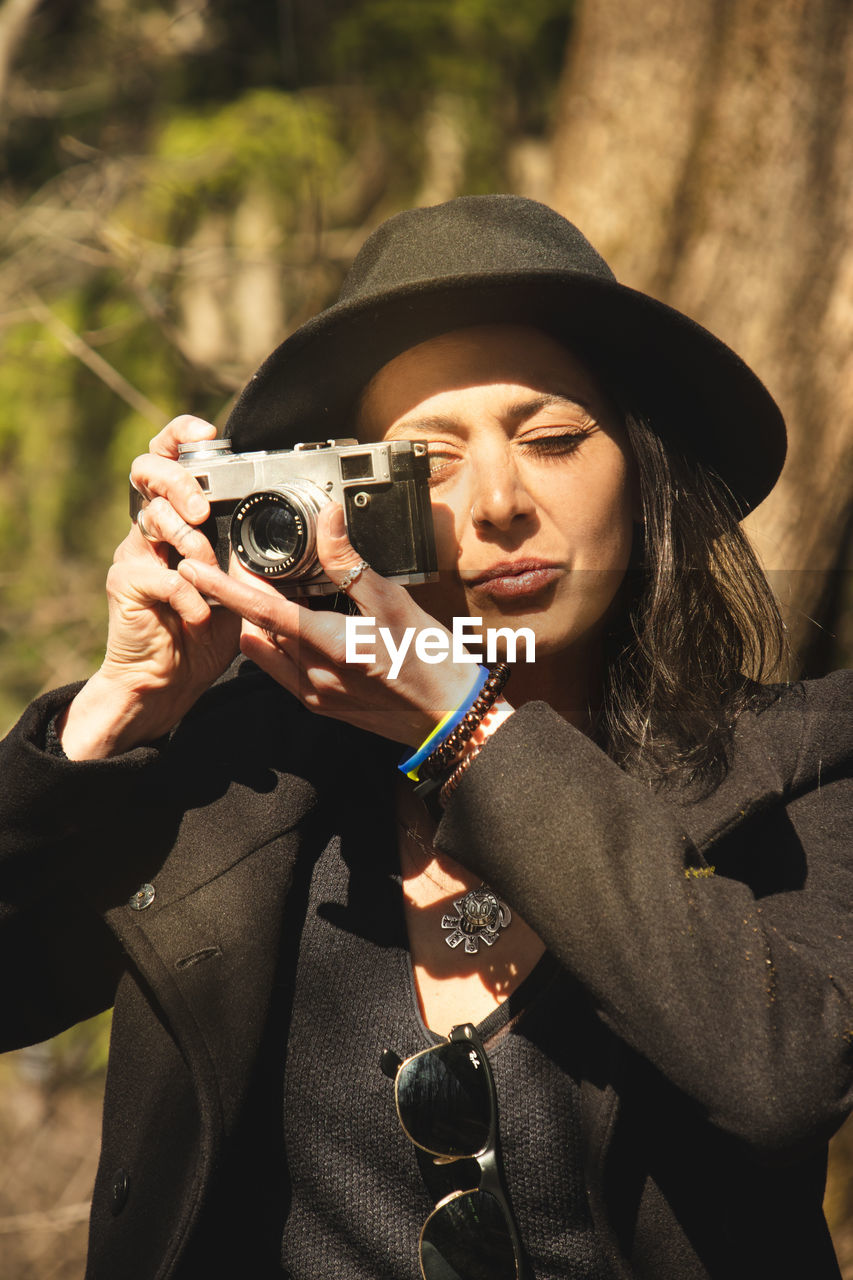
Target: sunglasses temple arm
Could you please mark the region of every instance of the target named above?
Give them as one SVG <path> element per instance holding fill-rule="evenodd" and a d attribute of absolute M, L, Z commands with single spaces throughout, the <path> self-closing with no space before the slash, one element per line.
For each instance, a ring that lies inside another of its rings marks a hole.
<path fill-rule="evenodd" d="M 500 1139 L 497 1092 L 490 1061 L 481 1040 L 472 1025 L 468 1024 L 451 1032 L 450 1040 L 466 1040 L 473 1043 L 485 1065 L 485 1073 L 490 1095 L 491 1109 L 491 1124 L 488 1144 L 483 1152 L 475 1158 L 480 1170 L 480 1189 L 487 1191 L 502 1205 L 512 1239 L 518 1271 L 518 1280 L 529 1280 L 532 1274 L 517 1230 L 516 1221 L 504 1175 L 502 1156 L 500 1150 Z"/>
<path fill-rule="evenodd" d="M 487 1192 L 501 1205 L 512 1242 L 518 1271 L 518 1280 L 532 1280 L 532 1273 L 517 1229 L 515 1215 L 503 1175 L 501 1158 L 495 1145 L 476 1158 L 480 1171 L 479 1190 Z"/>

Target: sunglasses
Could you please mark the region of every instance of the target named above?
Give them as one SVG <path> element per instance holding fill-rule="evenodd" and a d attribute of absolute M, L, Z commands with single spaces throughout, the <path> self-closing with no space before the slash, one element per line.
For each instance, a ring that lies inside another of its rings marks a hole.
<path fill-rule="evenodd" d="M 519 1236 L 505 1191 L 498 1148 L 498 1122 L 496 1089 L 488 1058 L 474 1027 L 468 1024 L 453 1028 L 447 1042 L 421 1052 L 403 1061 L 394 1051 L 384 1050 L 380 1064 L 384 1073 L 394 1080 L 397 1112 L 405 1134 L 418 1148 L 432 1156 L 436 1166 L 474 1160 L 479 1173 L 464 1166 L 476 1185 L 454 1190 L 440 1200 L 422 1228 L 419 1247 L 423 1280 L 522 1280 L 526 1277 Z"/>

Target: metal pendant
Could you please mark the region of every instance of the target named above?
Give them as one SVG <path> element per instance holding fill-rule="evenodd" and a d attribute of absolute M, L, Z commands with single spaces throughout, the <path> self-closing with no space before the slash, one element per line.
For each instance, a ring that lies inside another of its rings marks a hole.
<path fill-rule="evenodd" d="M 500 936 L 500 930 L 506 928 L 511 922 L 511 911 L 485 883 L 477 889 L 471 890 L 453 903 L 458 915 L 444 914 L 441 925 L 442 929 L 451 931 L 444 941 L 453 949 L 463 943 L 465 952 L 471 954 L 477 954 L 480 940 L 491 947 Z"/>

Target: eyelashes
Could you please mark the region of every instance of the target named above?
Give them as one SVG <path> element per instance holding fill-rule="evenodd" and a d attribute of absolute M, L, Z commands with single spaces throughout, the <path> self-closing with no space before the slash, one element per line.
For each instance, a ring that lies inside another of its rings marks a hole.
<path fill-rule="evenodd" d="M 454 459 L 449 455 L 438 453 L 430 452 L 429 457 L 429 480 L 430 484 L 436 483 L 443 477 L 442 473 L 447 472 L 452 468 Z"/>
<path fill-rule="evenodd" d="M 555 461 L 574 453 L 595 428 L 591 427 L 539 436 L 522 437 L 515 442 L 516 447 L 525 455 L 531 455 L 542 460 Z M 448 477 L 456 465 L 465 460 L 461 454 L 447 451 L 440 447 L 431 447 L 429 458 L 431 483 L 436 483 Z"/>
<path fill-rule="evenodd" d="M 573 453 L 578 447 L 591 433 L 591 429 L 580 429 L 561 433 L 538 437 L 528 438 L 519 442 L 521 447 L 527 452 L 531 451 L 542 456 L 553 457 Z"/>

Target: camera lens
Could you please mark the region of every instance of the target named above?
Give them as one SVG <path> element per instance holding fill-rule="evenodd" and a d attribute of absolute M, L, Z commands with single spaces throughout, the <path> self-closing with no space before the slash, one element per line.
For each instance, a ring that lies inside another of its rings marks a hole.
<path fill-rule="evenodd" d="M 271 579 L 313 576 L 320 568 L 315 555 L 315 516 L 326 498 L 321 490 L 316 497 L 312 491 L 317 486 L 298 481 L 280 491 L 257 492 L 247 496 L 235 509 L 231 524 L 231 544 L 238 558 L 252 572 Z"/>
<path fill-rule="evenodd" d="M 244 537 L 250 537 L 254 550 L 271 561 L 292 559 L 298 547 L 303 530 L 302 522 L 292 506 L 288 505 L 277 506 L 265 505 L 251 519 L 248 533 L 244 523 Z"/>

